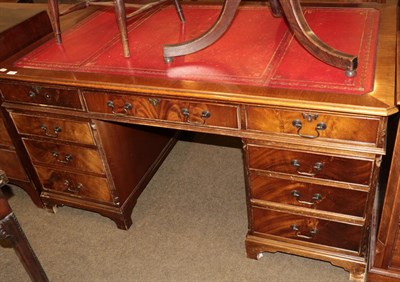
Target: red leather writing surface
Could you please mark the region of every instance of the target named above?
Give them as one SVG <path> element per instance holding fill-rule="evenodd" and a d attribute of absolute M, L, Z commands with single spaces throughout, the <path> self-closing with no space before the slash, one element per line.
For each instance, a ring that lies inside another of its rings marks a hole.
<path fill-rule="evenodd" d="M 359 65 L 356 78 L 345 78 L 344 71 L 321 62 L 308 53 L 293 37 L 284 19 L 273 17 L 268 7 L 240 7 L 230 28 L 216 43 L 197 53 L 175 58 L 172 64 L 164 64 L 162 48 L 164 44 L 175 44 L 195 37 L 207 30 L 215 22 L 221 7 L 185 5 L 184 10 L 187 22 L 182 26 L 173 6 L 164 8 L 148 16 L 128 22 L 131 58 L 124 58 L 114 14 L 112 10 L 104 10 L 97 12 L 69 30 L 63 33 L 63 45 L 58 45 L 52 39 L 15 63 L 19 67 L 88 72 L 141 76 L 161 77 L 172 79 L 200 80 L 227 83 L 286 88 L 291 88 L 352 94 L 362 94 L 370 92 L 373 88 L 375 58 L 379 23 L 379 11 L 373 9 L 351 8 L 308 8 L 303 11 L 310 26 L 319 37 L 336 49 L 359 56 Z"/>

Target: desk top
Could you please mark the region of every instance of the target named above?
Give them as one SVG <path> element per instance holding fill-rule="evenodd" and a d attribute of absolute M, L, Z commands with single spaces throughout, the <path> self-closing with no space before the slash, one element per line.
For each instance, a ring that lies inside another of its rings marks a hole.
<path fill-rule="evenodd" d="M 43 83 L 55 85 L 64 85 L 120 91 L 159 94 L 165 96 L 183 97 L 235 103 L 245 103 L 261 105 L 286 106 L 302 108 L 388 116 L 397 111 L 394 100 L 395 92 L 396 28 L 396 3 L 390 3 L 396 1 L 389 1 L 385 5 L 369 4 L 360 4 L 346 8 L 357 13 L 364 11 L 380 11 L 380 18 L 376 57 L 375 80 L 372 90 L 368 85 L 364 92 L 353 95 L 339 93 L 332 93 L 332 89 L 325 90 L 326 84 L 321 87 L 312 89 L 306 88 L 301 89 L 293 87 L 252 83 L 239 83 L 227 80 L 203 80 L 196 77 L 152 76 L 145 76 L 135 73 L 124 73 L 123 67 L 119 71 L 109 72 L 94 68 L 87 70 L 78 69 L 61 65 L 61 67 L 51 66 L 38 68 L 32 65 L 20 63 L 26 58 L 35 59 L 32 55 L 45 46 L 55 46 L 52 35 L 47 36 L 16 55 L 1 63 L 0 67 L 8 70 L 0 74 L 0 79 Z M 89 14 L 93 13 L 94 9 L 88 9 L 72 14 L 65 18 L 63 26 L 66 31 L 64 34 L 68 37 L 68 29 L 76 29 L 76 22 L 88 22 Z M 241 11 L 250 11 L 268 8 L 259 5 L 255 6 L 245 4 Z M 193 67 L 192 60 L 188 59 L 189 65 L 180 64 L 180 68 Z M 218 10 L 208 5 L 202 9 L 208 8 L 212 11 Z M 131 49 L 135 49 L 139 43 L 135 41 Z M 16 75 L 7 74 L 8 71 L 16 71 Z M 318 16 L 315 16 L 315 25 L 318 24 Z M 200 62 L 195 69 L 207 62 Z M 331 13 L 331 20 L 335 20 L 335 15 Z M 278 44 L 280 41 L 273 41 L 269 44 Z M 319 9 L 323 14 L 328 10 Z M 374 52 L 375 47 L 367 46 Z M 103 53 L 105 57 L 112 53 Z M 226 58 L 234 60 L 234 56 Z M 250 59 L 257 59 L 253 55 Z M 237 16 L 238 20 L 244 17 Z M 363 9 L 367 7 L 376 9 Z M 268 34 L 267 29 L 263 35 Z M 328 66 L 336 71 L 341 71 Z M 122 60 L 122 54 L 118 58 Z M 366 76 L 362 72 L 360 76 Z M 180 70 L 176 67 L 175 72 Z"/>

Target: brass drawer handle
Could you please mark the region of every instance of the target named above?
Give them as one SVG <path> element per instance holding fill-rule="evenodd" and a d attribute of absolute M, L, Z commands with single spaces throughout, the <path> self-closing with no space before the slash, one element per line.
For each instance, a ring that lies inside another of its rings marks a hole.
<path fill-rule="evenodd" d="M 315 205 L 321 200 L 322 200 L 322 195 L 318 193 L 315 193 L 312 198 L 312 201 L 308 201 L 300 200 L 301 196 L 300 192 L 296 190 L 292 190 L 294 191 L 291 191 L 291 195 L 295 198 L 298 203 L 310 206 L 314 206 Z"/>
<path fill-rule="evenodd" d="M 65 159 L 60 159 L 60 154 L 58 152 L 54 151 L 51 153 L 54 158 L 55 158 L 57 162 L 61 163 L 66 164 L 72 161 L 73 160 L 73 156 L 70 154 L 66 154 L 64 158 Z"/>
<path fill-rule="evenodd" d="M 327 127 L 325 123 L 324 122 L 320 122 L 316 124 L 315 130 L 317 134 L 315 135 L 310 135 L 302 134 L 301 132 L 302 126 L 302 122 L 299 120 L 297 119 L 292 121 L 292 125 L 297 128 L 297 134 L 301 137 L 305 138 L 314 139 L 318 138 L 320 135 L 320 131 L 325 130 Z"/>
<path fill-rule="evenodd" d="M 31 90 L 28 92 L 28 96 L 31 98 L 35 98 L 37 95 L 37 93 L 35 91 Z"/>
<path fill-rule="evenodd" d="M 318 229 L 314 228 L 308 232 L 309 234 L 310 235 L 305 235 L 301 233 L 300 229 L 297 225 L 293 224 L 292 226 L 291 224 L 291 228 L 294 232 L 295 230 L 295 236 L 300 238 L 307 239 L 312 239 L 317 235 L 318 231 Z"/>
<path fill-rule="evenodd" d="M 295 167 L 296 169 L 296 171 L 299 175 L 308 176 L 312 177 L 317 175 L 324 167 L 324 163 L 320 162 L 316 162 L 313 166 L 312 168 L 312 172 L 310 172 L 300 171 L 301 164 L 300 163 L 298 160 L 295 159 L 291 161 L 291 165 Z"/>
<path fill-rule="evenodd" d="M 155 107 L 157 107 L 161 101 L 161 99 L 157 98 L 148 98 L 149 103 L 153 105 Z"/>
<path fill-rule="evenodd" d="M 45 124 L 41 124 L 40 127 L 44 132 L 45 135 L 49 137 L 57 138 L 59 134 L 62 130 L 61 127 L 56 126 L 53 130 L 54 133 L 55 134 L 51 133 L 51 129 L 49 134 L 49 131 L 46 125 Z"/>
<path fill-rule="evenodd" d="M 28 93 L 28 97 L 33 98 L 34 98 L 40 93 L 41 89 L 41 88 L 37 86 L 33 86 L 29 91 Z"/>
<path fill-rule="evenodd" d="M 202 111 L 201 116 L 202 122 L 192 122 L 190 119 L 190 112 L 188 108 L 183 108 L 181 111 L 184 117 L 184 121 L 191 124 L 197 124 L 204 125 L 207 119 L 211 117 L 211 113 L 207 110 Z"/>
<path fill-rule="evenodd" d="M 29 97 L 33 99 L 37 97 L 37 96 L 41 94 L 41 87 L 32 87 L 32 89 L 28 91 L 28 97 Z M 44 93 L 44 97 L 47 101 L 51 101 L 52 99 L 52 98 L 51 94 L 47 93 L 47 92 Z"/>
<path fill-rule="evenodd" d="M 129 110 L 133 109 L 133 107 L 131 103 L 127 102 L 126 101 L 122 109 L 123 112 L 117 111 L 115 111 L 115 107 L 114 102 L 109 100 L 108 102 L 107 100 L 107 106 L 111 108 L 113 114 L 116 115 L 127 115 Z"/>
<path fill-rule="evenodd" d="M 64 186 L 67 191 L 72 193 L 77 194 L 82 190 L 83 186 L 81 183 L 79 183 L 76 185 L 73 184 L 71 180 L 65 179 L 64 182 Z"/>
<path fill-rule="evenodd" d="M 302 127 L 303 125 L 301 120 L 297 119 L 292 121 L 292 125 L 296 128 L 297 128 L 297 134 L 301 137 L 305 138 L 314 139 L 320 137 L 320 131 L 322 131 L 326 129 L 327 127 L 326 123 L 322 122 L 318 122 L 315 128 L 315 130 L 317 134 L 315 135 L 311 135 L 303 134 L 301 133 Z M 307 120 L 307 122 L 312 122 L 313 120 L 317 120 L 319 114 L 303 113 L 302 114 L 303 119 Z"/>

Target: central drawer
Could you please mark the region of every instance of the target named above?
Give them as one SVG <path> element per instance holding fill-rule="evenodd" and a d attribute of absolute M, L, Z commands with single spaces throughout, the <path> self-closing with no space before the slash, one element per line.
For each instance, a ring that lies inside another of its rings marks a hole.
<path fill-rule="evenodd" d="M 373 165 L 373 161 L 367 160 L 363 160 L 318 154 L 309 153 L 287 150 L 283 150 L 253 145 L 248 146 L 249 167 L 255 169 L 301 176 L 331 180 L 359 184 L 366 185 L 370 184 Z"/>
<path fill-rule="evenodd" d="M 78 170 L 86 172 L 91 172 L 104 175 L 105 171 L 104 165 L 98 151 L 94 149 L 71 145 L 59 144 L 26 139 L 22 139 L 31 159 L 34 164 L 49 165 Z"/>
<path fill-rule="evenodd" d="M 97 92 L 84 92 L 83 94 L 89 111 L 99 113 L 109 114 L 117 116 L 127 116 L 146 119 L 151 119 L 182 123 L 189 125 L 200 126 L 206 126 L 239 129 L 239 110 L 238 106 L 230 105 L 224 105 L 209 103 L 205 103 L 193 101 L 167 99 L 156 97 L 150 97 L 125 95 Z"/>

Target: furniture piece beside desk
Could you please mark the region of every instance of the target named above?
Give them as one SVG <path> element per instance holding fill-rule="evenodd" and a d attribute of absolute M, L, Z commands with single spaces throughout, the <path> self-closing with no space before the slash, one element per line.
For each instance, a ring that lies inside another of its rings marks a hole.
<path fill-rule="evenodd" d="M 400 144 L 400 127 L 398 127 L 396 141 L 392 158 L 392 163 L 384 200 L 381 215 L 376 219 L 371 232 L 370 255 L 367 281 L 374 282 L 379 282 L 400 281 L 400 241 L 399 234 L 400 228 L 399 224 L 400 212 L 400 178 L 399 174 L 400 170 L 399 164 Z"/>
<path fill-rule="evenodd" d="M 386 193 L 380 207 L 376 206 L 383 211 L 378 214 L 372 229 L 370 244 L 370 256 L 367 280 L 371 282 L 377 282 L 400 281 L 400 227 L 399 223 L 400 215 L 400 138 L 400 124 L 398 124 L 396 137 L 392 156 L 390 169 L 386 187 Z M 397 67 L 400 66 L 400 30 L 398 26 L 397 35 Z M 400 105 L 400 93 L 399 88 L 400 84 L 400 73 L 398 70 L 396 75 L 397 93 L 397 104 Z"/>
<path fill-rule="evenodd" d="M 131 13 L 126 13 L 126 5 L 124 0 L 116 0 L 109 3 L 108 4 L 114 6 L 116 22 L 118 26 L 119 31 L 123 48 L 124 57 L 130 57 L 130 51 L 128 39 L 127 20 L 137 17 L 141 14 L 150 11 L 156 7 L 167 4 L 168 0 L 160 0 L 153 3 L 141 4 L 131 4 L 138 9 Z M 102 6 L 107 5 L 107 2 L 99 2 L 98 0 L 78 2 L 67 9 L 60 12 L 58 0 L 48 0 L 48 9 L 54 31 L 55 38 L 58 44 L 62 44 L 60 21 L 60 17 L 68 14 L 88 7 L 92 5 L 97 5 Z M 176 8 L 178 16 L 182 23 L 185 21 L 181 6 L 178 0 L 174 0 L 173 2 Z M 102 32 L 100 28 L 98 32 Z"/>
<path fill-rule="evenodd" d="M 32 281 L 37 282 L 44 282 L 49 281 L 46 274 L 39 261 L 30 244 L 6 198 L 0 189 L 0 239 L 3 240 L 8 240 L 15 251 L 19 259 L 29 275 Z M 0 188 L 9 182 L 8 181 L 6 174 L 0 170 Z"/>
<path fill-rule="evenodd" d="M 344 70 L 346 76 L 351 77 L 355 76 L 358 65 L 358 60 L 357 56 L 351 54 L 347 54 L 330 46 L 321 40 L 312 30 L 309 26 L 305 18 L 300 4 L 300 0 L 269 0 L 272 12 L 276 17 L 280 17 L 284 16 L 296 38 L 301 44 L 301 45 L 317 58 L 326 63 Z M 190 54 L 201 50 L 208 47 L 220 38 L 230 27 L 240 4 L 241 0 L 225 0 L 220 13 L 214 24 L 204 33 L 198 37 L 189 40 L 185 42 L 164 46 L 164 60 L 171 63 L 174 57 Z"/>
<path fill-rule="evenodd" d="M 13 74 L 0 73 L 0 89 L 6 124 L 14 134 L 15 142 L 24 145 L 17 148 L 29 157 L 32 181 L 40 190 L 40 197 L 47 208 L 65 205 L 96 212 L 110 218 L 122 229 L 128 229 L 132 223 L 130 216 L 136 202 L 151 177 L 174 144 L 176 131 L 185 130 L 238 137 L 243 140 L 243 145 L 249 226 L 245 242 L 248 258 L 261 258 L 263 252 L 283 252 L 328 261 L 349 271 L 352 279 L 362 281 L 366 269 L 369 234 L 381 160 L 385 152 L 388 117 L 398 111 L 394 101 L 394 86 L 396 46 L 396 2 L 389 1 L 381 5 L 358 4 L 357 7 L 375 7 L 381 12 L 373 91 L 360 95 L 344 94 L 319 90 L 274 88 L 264 86 L 161 77 L 140 76 L 61 69 L 18 67 L 15 63 L 47 42 L 54 40 L 51 34 L 36 42 L 21 52 L 1 62 L 1 67 L 17 72 Z M 66 30 L 75 23 L 70 19 L 65 25 Z"/>

